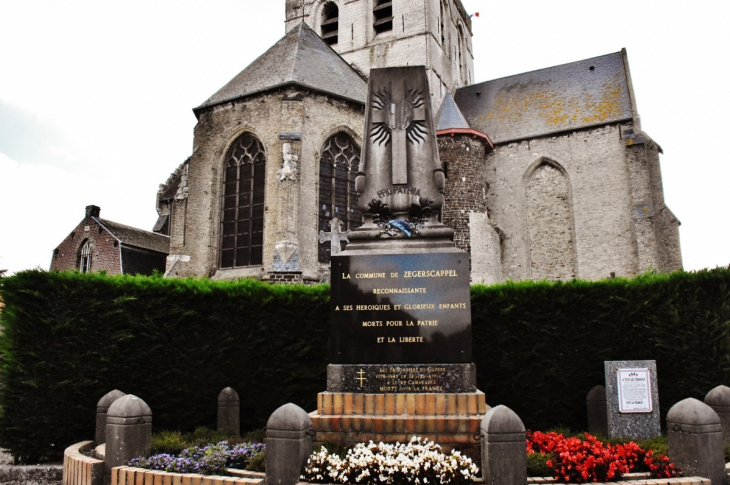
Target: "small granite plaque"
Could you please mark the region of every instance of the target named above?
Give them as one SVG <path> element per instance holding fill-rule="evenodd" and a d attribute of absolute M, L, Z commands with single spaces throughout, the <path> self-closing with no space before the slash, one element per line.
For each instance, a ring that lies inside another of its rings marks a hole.
<path fill-rule="evenodd" d="M 476 365 L 472 364 L 410 364 L 362 365 L 328 365 L 327 375 L 328 381 L 327 390 L 331 392 L 392 393 L 451 393 L 476 392 Z"/>
<path fill-rule="evenodd" d="M 387 254 L 332 257 L 331 316 L 331 363 L 336 364 L 397 364 L 472 363 L 469 257 L 463 252 L 422 254 Z"/>
<path fill-rule="evenodd" d="M 607 409 L 608 438 L 647 439 L 661 435 L 656 365 L 656 361 L 606 361 L 605 366 L 605 374 Z"/>

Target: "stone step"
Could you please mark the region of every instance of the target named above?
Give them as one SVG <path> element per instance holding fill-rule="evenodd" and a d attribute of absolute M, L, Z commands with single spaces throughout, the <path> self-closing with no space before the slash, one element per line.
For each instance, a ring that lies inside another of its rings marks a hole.
<path fill-rule="evenodd" d="M 324 432 L 316 434 L 313 440 L 315 448 L 320 445 L 326 445 L 332 443 L 340 445 L 344 444 L 351 446 L 357 443 L 367 443 L 371 441 L 375 443 L 385 442 L 388 443 L 408 443 L 414 435 L 427 440 L 432 441 L 440 445 L 446 453 L 455 448 L 465 452 L 468 447 L 475 447 L 476 451 L 474 456 L 477 456 L 480 443 L 478 439 L 478 435 L 467 434 L 435 433 L 419 433 L 415 434 L 405 433 L 374 433 L 352 432 Z"/>
<path fill-rule="evenodd" d="M 318 394 L 317 414 L 321 416 L 363 415 L 384 416 L 410 415 L 415 416 L 433 416 L 484 415 L 489 408 L 483 392 L 478 391 L 473 393 L 444 394 L 426 393 L 412 394 L 408 393 L 388 394 L 372 394 L 323 392 Z"/>
<path fill-rule="evenodd" d="M 340 432 L 352 432 L 382 434 L 458 434 L 479 434 L 479 426 L 484 415 L 478 414 L 467 416 L 419 415 L 400 415 L 392 416 L 370 415 L 327 415 L 323 416 L 313 411 L 310 415 L 314 429 L 317 433 Z"/>

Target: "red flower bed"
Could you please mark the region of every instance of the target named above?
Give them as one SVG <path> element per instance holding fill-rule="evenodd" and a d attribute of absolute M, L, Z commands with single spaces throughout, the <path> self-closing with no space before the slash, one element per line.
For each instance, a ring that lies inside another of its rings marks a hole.
<path fill-rule="evenodd" d="M 660 455 L 654 456 L 652 450 L 643 450 L 634 442 L 614 445 L 603 443 L 587 433 L 584 440 L 575 437 L 567 438 L 560 434 L 552 432 L 547 433 L 527 431 L 527 453 L 551 454 L 554 458 L 547 461 L 547 466 L 553 470 L 554 476 L 558 481 L 577 483 L 614 481 L 621 480 L 624 474 L 641 470 L 642 466 L 649 471 L 652 477 L 659 478 L 675 477 L 680 470 L 672 464 L 667 456 Z"/>

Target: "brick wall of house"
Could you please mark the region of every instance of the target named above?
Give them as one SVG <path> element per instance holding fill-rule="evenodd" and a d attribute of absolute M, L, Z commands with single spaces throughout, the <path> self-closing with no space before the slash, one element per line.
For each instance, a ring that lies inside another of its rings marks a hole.
<path fill-rule="evenodd" d="M 79 269 L 80 254 L 81 248 L 86 240 L 90 241 L 92 260 L 90 270 L 95 272 L 105 271 L 109 274 L 121 274 L 120 253 L 119 242 L 97 222 L 92 217 L 85 217 L 54 251 L 51 263 L 50 270 L 66 271 Z"/>

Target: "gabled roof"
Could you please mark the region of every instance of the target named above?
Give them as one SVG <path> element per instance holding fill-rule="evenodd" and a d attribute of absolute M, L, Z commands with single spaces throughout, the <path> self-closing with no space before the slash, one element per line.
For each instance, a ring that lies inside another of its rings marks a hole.
<path fill-rule="evenodd" d="M 93 217 L 92 218 L 105 228 L 124 245 L 131 246 L 167 254 L 169 253 L 170 238 L 167 236 L 128 226 L 104 219 Z"/>
<path fill-rule="evenodd" d="M 456 92 L 455 101 L 471 127 L 489 135 L 495 143 L 502 143 L 569 130 L 578 129 L 632 119 L 633 113 L 629 78 L 624 60 L 625 50 L 603 56 L 490 81 L 461 88 Z"/>
<path fill-rule="evenodd" d="M 366 99 L 367 83 L 363 77 L 343 59 L 308 26 L 303 21 L 199 107 L 194 110 L 196 113 L 208 107 L 227 102 L 273 88 L 294 84 L 364 104 Z"/>
<path fill-rule="evenodd" d="M 436 118 L 437 119 L 436 128 L 437 131 L 452 129 L 467 129 L 471 128 L 458 107 L 450 93 L 446 93 L 443 101 Z"/>

